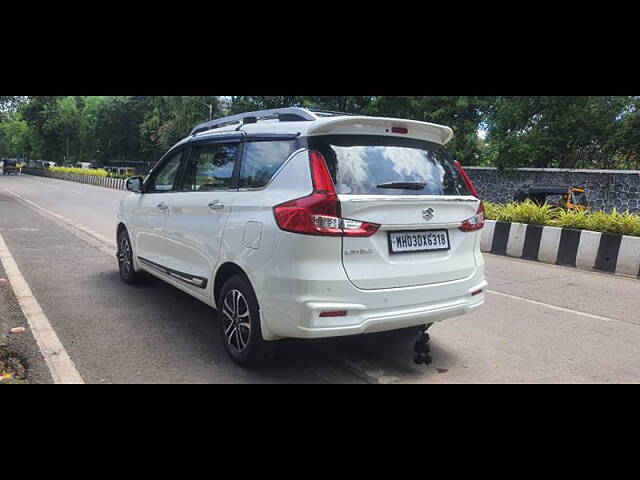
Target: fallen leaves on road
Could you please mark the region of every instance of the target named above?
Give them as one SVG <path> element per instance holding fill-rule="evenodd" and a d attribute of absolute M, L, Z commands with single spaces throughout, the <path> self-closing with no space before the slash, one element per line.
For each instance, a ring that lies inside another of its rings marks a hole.
<path fill-rule="evenodd" d="M 13 354 L 4 346 L 0 345 L 0 383 L 8 383 L 12 384 L 19 383 L 23 383 L 26 378 L 27 371 L 25 363 L 17 355 Z"/>

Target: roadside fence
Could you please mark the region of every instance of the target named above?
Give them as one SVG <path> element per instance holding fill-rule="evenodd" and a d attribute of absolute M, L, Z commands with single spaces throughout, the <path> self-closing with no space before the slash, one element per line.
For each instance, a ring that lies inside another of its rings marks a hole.
<path fill-rule="evenodd" d="M 126 190 L 126 179 L 106 177 L 102 177 L 93 175 L 81 175 L 59 172 L 55 172 L 45 169 L 23 167 L 21 171 L 22 173 L 32 175 L 46 177 L 75 182 L 93 185 L 105 188 L 120 190 Z"/>

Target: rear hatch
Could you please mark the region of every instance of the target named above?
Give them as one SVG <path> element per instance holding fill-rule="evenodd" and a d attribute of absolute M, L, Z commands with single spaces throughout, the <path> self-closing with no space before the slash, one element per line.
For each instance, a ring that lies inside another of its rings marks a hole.
<path fill-rule="evenodd" d="M 464 179 L 442 147 L 435 143 L 413 139 L 384 136 L 356 135 L 330 135 L 310 138 L 310 147 L 323 154 L 333 178 L 340 201 L 342 218 L 380 224 L 381 228 L 369 238 L 344 237 L 343 262 L 345 271 L 351 282 L 360 289 L 369 290 L 417 286 L 452 281 L 470 276 L 476 268 L 475 246 L 478 232 L 464 232 L 459 228 L 463 222 L 477 214 L 480 201 L 471 195 Z"/>

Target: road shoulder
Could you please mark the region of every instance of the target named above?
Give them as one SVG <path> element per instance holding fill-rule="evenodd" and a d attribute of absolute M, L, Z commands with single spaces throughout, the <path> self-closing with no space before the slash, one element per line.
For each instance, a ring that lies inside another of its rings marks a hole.
<path fill-rule="evenodd" d="M 10 283 L 7 278 L 3 267 L 0 263 L 0 278 L 5 280 L 0 282 L 0 376 L 4 373 L 11 373 L 13 377 L 0 383 L 10 383 L 49 384 L 53 381 L 23 313 L 15 296 Z M 13 328 L 24 328 L 24 333 L 10 333 Z"/>

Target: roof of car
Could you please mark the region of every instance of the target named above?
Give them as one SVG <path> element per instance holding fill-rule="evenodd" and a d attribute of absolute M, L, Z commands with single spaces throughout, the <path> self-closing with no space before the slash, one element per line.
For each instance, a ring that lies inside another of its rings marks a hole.
<path fill-rule="evenodd" d="M 276 134 L 298 136 L 306 136 L 340 134 L 378 134 L 424 140 L 444 145 L 452 139 L 454 134 L 450 127 L 420 121 L 392 118 L 351 115 L 345 113 L 306 109 L 293 107 L 289 108 L 250 112 L 206 122 L 195 127 L 187 138 L 183 139 L 177 146 L 195 139 L 202 139 L 236 134 L 244 135 Z M 394 132 L 393 128 L 401 128 L 402 133 Z"/>

